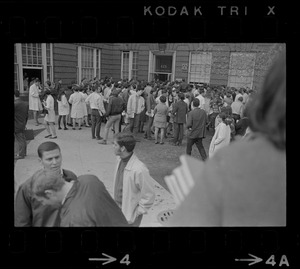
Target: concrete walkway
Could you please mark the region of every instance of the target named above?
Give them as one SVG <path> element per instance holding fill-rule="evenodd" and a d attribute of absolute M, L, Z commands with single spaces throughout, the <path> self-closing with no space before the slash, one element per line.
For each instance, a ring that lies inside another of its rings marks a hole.
<path fill-rule="evenodd" d="M 56 130 L 58 139 L 50 140 L 56 142 L 61 147 L 63 162 L 63 168 L 73 171 L 76 175 L 89 174 L 95 174 L 105 185 L 110 194 L 112 195 L 113 176 L 116 164 L 116 157 L 114 154 L 112 145 L 99 145 L 97 140 L 91 139 L 91 131 L 90 127 L 82 127 L 82 130 L 73 130 L 70 126 L 68 130 Z M 37 170 L 41 168 L 41 166 L 38 160 L 37 149 L 42 142 L 49 141 L 49 139 L 43 138 L 48 134 L 46 130 L 42 130 L 27 146 L 27 155 L 25 159 L 17 160 L 15 164 L 15 190 L 17 190 L 18 186 L 33 174 Z M 156 198 L 154 204 L 147 214 L 143 218 L 141 225 L 141 227 L 154 227 L 163 226 L 161 222 L 158 219 L 158 215 L 163 211 L 176 208 L 176 205 L 171 194 L 155 181 Z M 45 128 L 44 125 L 35 126 L 34 121 L 30 119 L 27 124 L 27 129 L 32 129 L 36 130 Z M 101 136 L 104 137 L 104 126 L 102 123 L 101 130 Z M 108 140 L 108 141 L 112 141 L 112 133 L 111 131 Z M 40 122 L 43 122 L 43 118 L 39 118 Z"/>

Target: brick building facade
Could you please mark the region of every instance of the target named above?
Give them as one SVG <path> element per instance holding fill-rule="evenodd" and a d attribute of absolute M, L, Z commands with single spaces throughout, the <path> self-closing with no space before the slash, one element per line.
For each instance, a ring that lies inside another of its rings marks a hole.
<path fill-rule="evenodd" d="M 188 82 L 201 82 L 219 85 L 254 88 L 259 89 L 265 74 L 273 59 L 279 52 L 287 50 L 285 44 L 281 43 L 168 43 L 162 44 L 154 43 L 48 43 L 17 43 L 14 48 L 15 56 L 15 86 L 23 95 L 27 95 L 29 89 L 25 87 L 26 83 L 25 78 L 39 77 L 44 84 L 46 80 L 56 81 L 62 79 L 64 87 L 73 82 L 79 83 L 84 78 L 97 78 L 111 77 L 115 80 L 126 78 L 134 78 L 139 80 L 150 81 L 154 79 L 169 80 L 184 79 Z"/>

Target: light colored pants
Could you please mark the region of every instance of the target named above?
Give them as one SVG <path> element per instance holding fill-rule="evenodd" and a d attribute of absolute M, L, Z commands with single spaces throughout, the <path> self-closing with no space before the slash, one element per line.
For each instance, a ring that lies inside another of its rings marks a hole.
<path fill-rule="evenodd" d="M 121 118 L 121 114 L 117 114 L 119 115 L 115 115 L 109 116 L 108 122 L 107 120 L 105 127 L 105 131 L 104 140 L 107 141 L 109 130 L 113 125 L 115 126 L 114 131 L 115 129 L 115 133 L 116 135 L 119 131 L 119 125 Z"/>

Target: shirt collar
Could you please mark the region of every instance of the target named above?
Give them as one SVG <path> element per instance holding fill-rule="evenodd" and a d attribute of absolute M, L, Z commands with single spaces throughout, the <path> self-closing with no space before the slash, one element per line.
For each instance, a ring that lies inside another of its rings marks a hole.
<path fill-rule="evenodd" d="M 131 154 L 124 158 L 121 158 L 121 162 L 128 162 L 131 157 L 132 157 L 133 153 L 133 151 Z"/>
<path fill-rule="evenodd" d="M 71 188 L 69 190 L 65 195 L 62 201 L 62 205 L 63 205 L 65 201 L 73 186 L 74 182 L 75 181 L 71 181 L 68 183 L 72 184 Z"/>
<path fill-rule="evenodd" d="M 78 185 L 78 181 L 70 181 L 70 182 L 72 185 L 68 192 L 65 196 L 63 200 L 62 201 L 62 205 L 64 205 L 67 200 L 76 194 L 76 192 Z"/>

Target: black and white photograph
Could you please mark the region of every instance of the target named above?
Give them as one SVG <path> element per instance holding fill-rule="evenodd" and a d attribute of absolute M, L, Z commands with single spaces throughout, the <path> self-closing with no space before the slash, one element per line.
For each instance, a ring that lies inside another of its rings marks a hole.
<path fill-rule="evenodd" d="M 286 227 L 286 67 L 286 42 L 172 43 L 86 43 L 54 42 L 50 43 L 14 43 L 14 227 L 20 227 L 250 227 Z"/>

